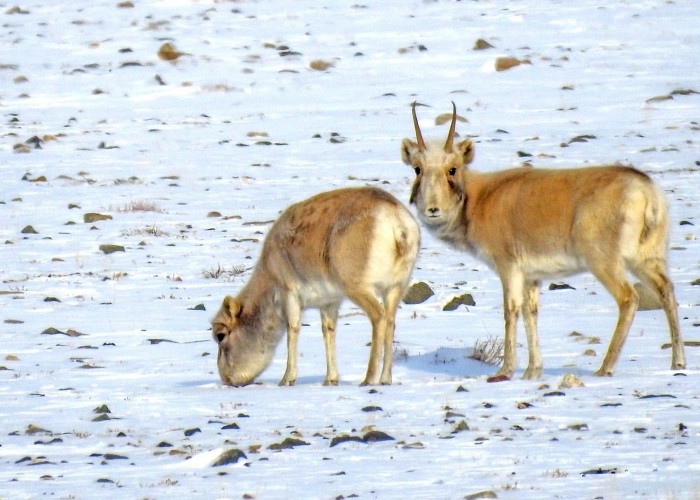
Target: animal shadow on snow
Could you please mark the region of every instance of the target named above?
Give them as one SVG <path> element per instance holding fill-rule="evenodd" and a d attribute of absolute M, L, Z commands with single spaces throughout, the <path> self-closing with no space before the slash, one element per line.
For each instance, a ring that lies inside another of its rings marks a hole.
<path fill-rule="evenodd" d="M 441 347 L 433 351 L 415 355 L 409 355 L 404 361 L 394 360 L 399 364 L 404 364 L 408 369 L 439 374 L 452 377 L 468 377 L 472 378 L 495 375 L 501 363 L 493 365 L 470 358 L 474 351 L 472 348 Z M 554 366 L 543 370 L 543 378 L 549 376 L 563 376 L 570 373 L 582 377 L 594 376 L 595 367 L 583 368 L 570 366 L 566 367 Z M 524 369 L 518 369 L 514 375 L 514 380 L 521 379 Z"/>

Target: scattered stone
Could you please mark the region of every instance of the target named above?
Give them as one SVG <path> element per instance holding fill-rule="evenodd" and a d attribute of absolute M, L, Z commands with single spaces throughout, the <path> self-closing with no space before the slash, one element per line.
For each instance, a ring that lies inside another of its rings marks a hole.
<path fill-rule="evenodd" d="M 585 387 L 584 383 L 580 378 L 573 374 L 566 374 L 562 379 L 559 385 L 559 389 L 566 389 L 580 387 Z"/>
<path fill-rule="evenodd" d="M 21 231 L 22 234 L 40 234 L 30 225 L 26 225 Z"/>
<path fill-rule="evenodd" d="M 549 290 L 561 290 L 570 289 L 575 290 L 575 288 L 565 283 L 550 283 L 549 287 Z"/>
<path fill-rule="evenodd" d="M 403 302 L 407 304 L 419 304 L 425 302 L 429 298 L 434 295 L 434 291 L 431 288 L 427 283 L 421 281 L 413 284 L 409 287 L 405 293 L 403 298 Z"/>
<path fill-rule="evenodd" d="M 27 435 L 35 435 L 37 434 L 50 435 L 54 434 L 52 432 L 46 429 L 40 427 L 30 423 L 25 431 L 26 436 Z"/>
<path fill-rule="evenodd" d="M 184 431 L 184 435 L 187 437 L 190 437 L 194 435 L 195 434 L 203 432 L 198 428 L 192 428 Z"/>
<path fill-rule="evenodd" d="M 107 214 L 91 213 L 85 213 L 83 216 L 84 223 L 92 223 L 100 221 L 108 220 L 112 220 L 113 218 L 112 216 Z"/>
<path fill-rule="evenodd" d="M 240 459 L 248 459 L 244 452 L 239 449 L 232 448 L 224 452 L 216 459 L 212 465 L 212 467 L 216 467 L 233 464 L 237 463 Z"/>
<path fill-rule="evenodd" d="M 106 460 L 128 460 L 127 456 L 111 453 L 107 453 L 102 456 Z"/>
<path fill-rule="evenodd" d="M 676 399 L 676 396 L 675 396 L 671 394 L 647 394 L 643 395 L 638 395 L 639 399 L 650 399 L 665 398 L 669 398 Z"/>
<path fill-rule="evenodd" d="M 223 430 L 236 430 L 241 428 L 234 422 L 223 426 L 222 429 Z"/>
<path fill-rule="evenodd" d="M 189 308 L 189 310 L 202 311 L 206 311 L 205 305 L 200 303 L 191 308 Z"/>
<path fill-rule="evenodd" d="M 320 60 L 315 60 L 311 61 L 309 65 L 310 69 L 312 69 L 316 71 L 326 71 L 331 68 L 335 66 L 333 62 L 321 60 L 319 59 Z"/>
<path fill-rule="evenodd" d="M 117 252 L 125 252 L 125 247 L 120 245 L 112 244 L 103 244 L 99 246 L 99 250 L 108 255 Z"/>
<path fill-rule="evenodd" d="M 368 443 L 372 443 L 376 442 L 393 440 L 396 439 L 381 431 L 372 430 L 366 433 L 362 438 L 363 442 Z"/>
<path fill-rule="evenodd" d="M 291 449 L 298 446 L 306 446 L 311 444 L 307 442 L 299 439 L 289 437 L 284 439 L 281 443 L 274 443 L 267 447 L 270 450 L 274 450 L 276 451 L 286 449 Z"/>
<path fill-rule="evenodd" d="M 466 420 L 462 420 L 458 423 L 457 423 L 451 432 L 453 434 L 457 434 L 457 433 L 470 430 L 470 429 Z"/>
<path fill-rule="evenodd" d="M 483 39 L 479 38 L 480 39 L 477 39 L 474 45 L 473 50 L 484 50 L 492 48 L 494 48 L 494 46 L 487 41 Z"/>
<path fill-rule="evenodd" d="M 583 472 L 580 475 L 584 477 L 588 475 L 614 474 L 618 474 L 618 469 L 616 468 L 608 468 L 604 469 L 599 467 L 599 468 L 595 469 L 591 469 Z"/>
<path fill-rule="evenodd" d="M 76 337 L 86 335 L 84 334 L 72 329 L 69 329 L 65 332 L 57 329 L 53 327 L 49 327 L 40 333 L 43 335 L 65 335 L 71 337 Z"/>
<path fill-rule="evenodd" d="M 544 397 L 559 397 L 566 396 L 566 394 L 564 392 L 560 391 L 552 391 L 543 394 Z"/>
<path fill-rule="evenodd" d="M 364 443 L 363 439 L 358 436 L 354 436 L 343 434 L 344 435 L 334 437 L 331 441 L 330 446 L 331 447 L 347 442 L 359 442 Z"/>
<path fill-rule="evenodd" d="M 111 411 L 107 405 L 105 404 L 103 404 L 93 409 L 94 414 L 95 413 L 101 413 L 103 414 L 107 413 L 111 413 Z"/>
<path fill-rule="evenodd" d="M 498 57 L 495 62 L 495 68 L 497 72 L 500 72 L 508 70 L 523 64 L 532 64 L 526 60 L 520 60 L 514 57 Z"/>
<path fill-rule="evenodd" d="M 363 407 L 362 410 L 364 412 L 374 412 L 383 411 L 383 409 L 381 407 L 377 406 L 365 406 L 367 407 Z"/>
<path fill-rule="evenodd" d="M 178 51 L 173 44 L 165 42 L 167 43 L 162 44 L 157 53 L 159 58 L 166 61 L 173 61 L 184 55 L 188 55 L 188 54 Z"/>
<path fill-rule="evenodd" d="M 509 381 L 510 379 L 508 376 L 504 375 L 496 375 L 492 376 L 487 377 L 487 383 L 496 383 L 500 382 Z"/>
<path fill-rule="evenodd" d="M 465 500 L 471 500 L 492 499 L 497 499 L 498 497 L 494 491 L 488 490 L 483 491 L 471 494 L 464 496 Z"/>
<path fill-rule="evenodd" d="M 472 295 L 467 293 L 459 296 L 453 297 L 448 303 L 443 306 L 443 311 L 452 311 L 457 309 L 461 305 L 470 306 L 474 306 L 476 305 Z"/>
<path fill-rule="evenodd" d="M 451 123 L 452 117 L 452 113 L 442 113 L 435 118 L 435 122 L 436 126 L 443 125 L 447 123 Z M 457 114 L 456 121 L 464 123 L 468 123 L 467 119 Z"/>

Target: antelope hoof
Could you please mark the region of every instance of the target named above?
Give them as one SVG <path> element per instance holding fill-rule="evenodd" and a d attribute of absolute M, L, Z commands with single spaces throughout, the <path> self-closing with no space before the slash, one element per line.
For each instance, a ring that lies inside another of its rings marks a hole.
<path fill-rule="evenodd" d="M 683 362 L 672 362 L 671 369 L 674 370 L 683 370 L 686 368 L 686 364 L 684 360 Z"/>
<path fill-rule="evenodd" d="M 602 367 L 594 373 L 595 376 L 602 377 L 612 377 L 613 374 L 611 370 L 607 370 Z"/>
<path fill-rule="evenodd" d="M 323 383 L 323 386 L 338 386 L 338 381 L 337 379 L 333 379 L 329 380 L 330 379 L 325 379 Z"/>
<path fill-rule="evenodd" d="M 285 386 L 294 386 L 296 381 L 297 380 L 288 380 L 285 378 L 283 378 L 278 385 L 282 387 Z"/>
<path fill-rule="evenodd" d="M 506 368 L 507 367 L 502 367 L 502 368 L 498 370 L 498 372 L 491 377 L 489 378 L 508 379 L 512 379 L 514 371 L 514 369 Z"/>

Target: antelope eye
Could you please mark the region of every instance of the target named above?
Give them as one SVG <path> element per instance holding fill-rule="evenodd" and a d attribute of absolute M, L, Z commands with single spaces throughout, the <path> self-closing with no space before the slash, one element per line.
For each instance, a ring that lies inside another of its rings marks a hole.
<path fill-rule="evenodd" d="M 421 173 L 421 168 L 419 167 L 415 167 L 414 172 L 415 170 L 416 175 L 420 175 Z"/>
<path fill-rule="evenodd" d="M 448 173 L 450 176 L 454 176 L 455 175 L 457 170 L 456 167 L 452 167 L 448 172 Z"/>

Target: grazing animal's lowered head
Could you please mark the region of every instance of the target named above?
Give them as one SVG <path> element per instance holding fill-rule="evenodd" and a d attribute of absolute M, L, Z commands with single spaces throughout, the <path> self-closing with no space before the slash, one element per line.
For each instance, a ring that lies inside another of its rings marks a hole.
<path fill-rule="evenodd" d="M 217 364 L 222 381 L 228 385 L 245 385 L 251 383 L 270 363 L 286 327 L 287 335 L 287 368 L 279 385 L 294 385 L 297 377 L 297 347 L 303 309 L 315 308 L 320 310 L 327 368 L 324 385 L 338 385 L 335 346 L 336 324 L 340 305 L 345 298 L 355 303 L 369 318 L 372 328 L 372 341 L 367 371 L 362 385 L 391 384 L 392 354 L 396 311 L 408 283 L 420 247 L 420 233 L 418 224 L 407 208 L 386 191 L 371 187 L 339 189 L 322 193 L 288 207 L 271 227 L 265 239 L 259 260 L 249 281 L 236 297 L 226 297 L 212 323 L 213 336 L 219 347 Z"/>
<path fill-rule="evenodd" d="M 243 311 L 243 305 L 236 298 L 226 295 L 218 312 L 212 321 L 212 334 L 219 347 L 217 365 L 222 381 L 228 385 L 237 386 L 242 386 L 250 384 L 261 373 L 268 367 L 273 358 L 274 350 L 266 347 L 260 331 L 264 326 L 252 311 Z"/>
<path fill-rule="evenodd" d="M 448 136 L 444 143 L 435 141 L 425 142 L 418 123 L 414 101 L 412 109 L 416 140 L 404 139 L 401 146 L 402 160 L 414 169 L 416 176 L 411 190 L 410 203 L 416 204 L 418 216 L 425 224 L 432 226 L 450 223 L 458 216 L 466 195 L 464 188 L 463 172 L 474 156 L 474 144 L 469 138 L 454 143 L 457 115 L 456 108 L 453 102 L 453 113 Z"/>

